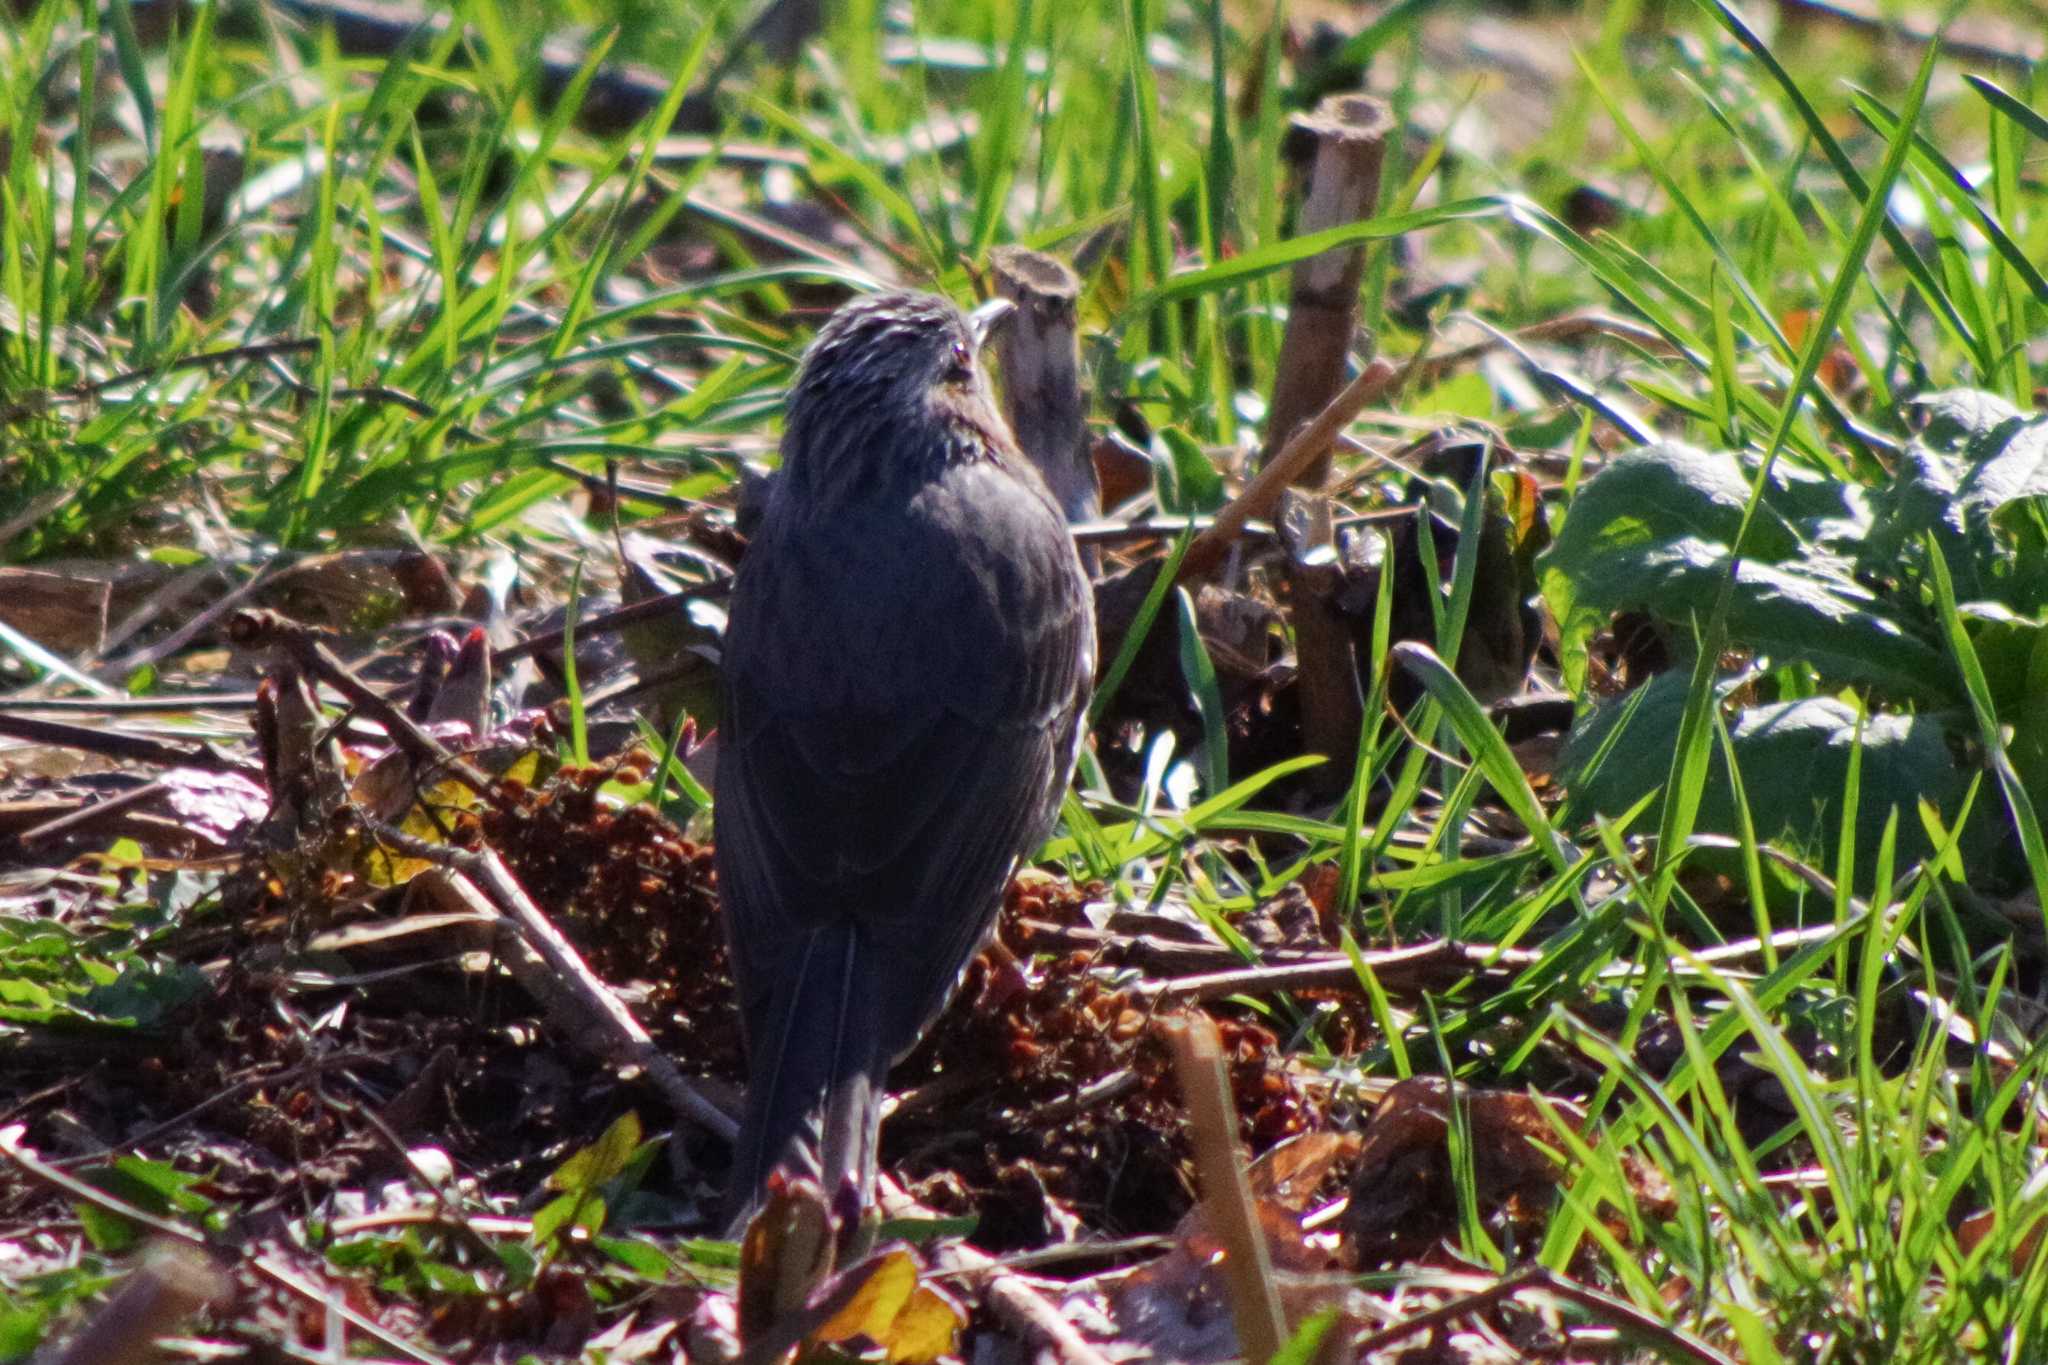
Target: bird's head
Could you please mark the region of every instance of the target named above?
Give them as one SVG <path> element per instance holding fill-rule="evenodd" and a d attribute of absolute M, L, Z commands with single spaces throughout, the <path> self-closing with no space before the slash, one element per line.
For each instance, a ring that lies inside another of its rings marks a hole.
<path fill-rule="evenodd" d="M 990 330 L 1013 306 L 999 299 L 966 314 L 944 297 L 918 292 L 889 292 L 858 298 L 839 309 L 820 330 L 805 353 L 790 395 L 783 447 L 785 469 L 800 478 L 835 482 L 847 462 L 886 460 L 896 469 L 907 469 L 964 458 L 1010 442 L 980 356 Z M 889 468 L 869 468 L 871 476 L 890 472 Z"/>

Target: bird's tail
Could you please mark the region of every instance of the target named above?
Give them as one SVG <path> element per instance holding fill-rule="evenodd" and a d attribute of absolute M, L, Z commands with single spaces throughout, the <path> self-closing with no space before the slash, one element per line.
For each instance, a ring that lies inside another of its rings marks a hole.
<path fill-rule="evenodd" d="M 879 1114 L 890 1058 L 882 1040 L 875 963 L 864 950 L 863 936 L 854 924 L 839 924 L 814 932 L 778 980 L 766 1012 L 750 1036 L 746 1113 L 737 1140 L 725 1212 L 734 1225 L 752 1211 L 770 1174 L 779 1167 L 817 1178 L 832 1210 L 850 1218 L 867 1204 L 874 1178 Z"/>

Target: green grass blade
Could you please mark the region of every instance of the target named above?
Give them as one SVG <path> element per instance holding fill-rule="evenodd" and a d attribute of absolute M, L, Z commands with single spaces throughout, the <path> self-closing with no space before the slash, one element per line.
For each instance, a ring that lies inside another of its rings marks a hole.
<path fill-rule="evenodd" d="M 1520 765 L 1479 702 L 1435 652 L 1419 642 L 1404 641 L 1391 646 L 1392 657 L 1420 681 L 1437 704 L 1486 779 L 1531 834 L 1538 849 L 1557 873 L 1567 872 L 1579 853 L 1551 824 Z"/>

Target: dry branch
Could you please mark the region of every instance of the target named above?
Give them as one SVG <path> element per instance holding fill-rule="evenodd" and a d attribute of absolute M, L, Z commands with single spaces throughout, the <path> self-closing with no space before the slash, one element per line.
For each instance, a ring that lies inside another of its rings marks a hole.
<path fill-rule="evenodd" d="M 237 613 L 230 624 L 230 638 L 242 647 L 278 646 L 318 680 L 329 685 L 382 726 L 394 745 L 421 767 L 450 773 L 486 800 L 496 800 L 498 785 L 467 760 L 446 748 L 405 714 L 404 710 L 355 675 L 310 630 L 271 611 L 248 610 Z"/>
<path fill-rule="evenodd" d="M 1270 520 L 1286 487 L 1300 483 L 1318 459 L 1325 461 L 1346 426 L 1368 406 L 1396 389 L 1404 376 L 1391 363 L 1376 359 L 1338 393 L 1262 467 L 1248 486 L 1213 518 L 1213 522 L 1198 535 L 1183 558 L 1178 580 L 1185 582 L 1208 577 L 1223 561 L 1230 548 L 1251 520 Z"/>
<path fill-rule="evenodd" d="M 1107 1357 L 1089 1343 L 1062 1313 L 1022 1277 L 971 1246 L 951 1242 L 931 1249 L 930 1257 L 935 1266 L 944 1273 L 980 1282 L 983 1298 L 993 1312 L 1029 1346 L 1062 1365 L 1108 1365 Z M 891 1218 L 932 1217 L 932 1212 L 910 1198 L 891 1178 L 884 1176 L 877 1181 L 877 1202 Z"/>
<path fill-rule="evenodd" d="M 1144 983 L 1133 988 L 1133 994 L 1160 1002 L 1202 1003 L 1236 995 L 1255 995 L 1278 991 L 1361 989 L 1360 966 L 1370 969 L 1383 990 L 1396 995 L 1443 989 L 1472 974 L 1504 977 L 1535 962 L 1537 954 L 1527 951 L 1499 951 L 1480 946 L 1438 941 L 1394 949 L 1360 953 L 1358 963 L 1345 954 L 1314 958 L 1305 961 L 1223 971 Z"/>
<path fill-rule="evenodd" d="M 500 949 L 512 974 L 565 1026 L 580 1046 L 613 1064 L 641 1069 L 676 1112 L 729 1142 L 738 1134 L 735 1120 L 705 1096 L 683 1075 L 521 888 L 494 851 L 474 853 L 415 841 L 386 828 L 376 834 L 409 854 L 440 864 L 420 873 L 413 881 L 444 904 L 500 921 L 514 932 L 500 937 Z"/>
<path fill-rule="evenodd" d="M 102 754 L 144 764 L 256 775 L 258 770 L 251 765 L 221 754 L 209 746 L 180 746 L 153 739 L 104 729 L 0 713 L 0 736 Z"/>

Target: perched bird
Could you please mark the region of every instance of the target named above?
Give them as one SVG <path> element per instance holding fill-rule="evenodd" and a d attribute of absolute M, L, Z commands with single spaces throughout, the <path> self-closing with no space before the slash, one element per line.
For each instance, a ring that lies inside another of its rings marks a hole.
<path fill-rule="evenodd" d="M 939 296 L 901 292 L 864 297 L 839 309 L 807 349 L 788 401 L 781 467 L 736 579 L 723 653 L 725 700 L 715 811 L 716 870 L 748 1047 L 748 1089 L 727 1207 L 744 1216 L 778 1166 L 817 1177 L 842 1227 L 853 1225 L 871 1197 L 885 1074 L 941 1010 L 991 925 L 1010 871 L 1048 835 L 1077 757 L 1095 650 L 1091 593 L 1060 510 L 1000 417 L 978 355 L 997 303 L 968 316 Z"/>

